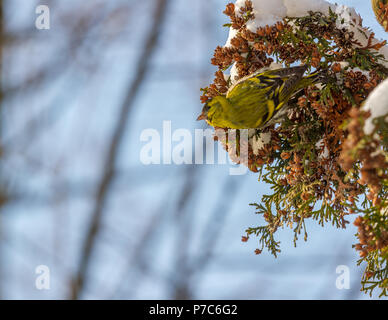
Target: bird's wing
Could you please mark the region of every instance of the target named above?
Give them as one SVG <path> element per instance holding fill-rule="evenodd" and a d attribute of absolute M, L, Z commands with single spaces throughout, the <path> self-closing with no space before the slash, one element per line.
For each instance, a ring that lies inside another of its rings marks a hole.
<path fill-rule="evenodd" d="M 231 117 L 230 121 L 241 127 L 254 128 L 262 124 L 266 119 L 271 117 L 275 109 L 275 104 L 278 99 L 278 90 L 272 90 L 273 86 L 279 87 L 276 81 L 271 81 L 266 78 L 261 77 L 260 79 L 254 78 L 249 79 L 237 85 L 234 90 L 229 93 L 227 97 L 230 102 L 230 106 L 231 110 L 227 114 Z"/>
<path fill-rule="evenodd" d="M 225 97 L 233 99 L 236 94 L 241 92 L 241 90 L 248 89 L 241 85 L 248 80 L 254 81 L 260 87 L 271 86 L 276 78 L 277 80 L 276 84 L 280 86 L 286 81 L 291 78 L 296 79 L 300 79 L 308 68 L 307 65 L 300 66 L 270 70 L 266 69 L 261 69 L 258 71 L 237 81 L 234 85 L 230 87 Z M 292 80 L 291 83 L 287 84 L 288 86 L 292 86 Z"/>
<path fill-rule="evenodd" d="M 255 91 L 259 91 L 266 94 L 268 99 L 274 100 L 275 106 L 281 107 L 280 102 L 289 98 L 297 87 L 298 82 L 303 78 L 303 75 L 307 68 L 304 64 L 303 66 L 294 67 L 271 70 L 255 74 L 241 82 L 236 83 L 227 93 L 226 97 L 231 100 L 237 102 L 244 98 L 244 96 L 249 95 L 255 96 Z"/>
<path fill-rule="evenodd" d="M 249 127 L 257 127 L 265 123 L 272 118 L 275 113 L 286 103 L 295 90 L 299 87 L 298 84 L 303 77 L 306 67 L 301 65 L 301 67 L 287 68 L 275 70 L 271 70 L 256 74 L 236 84 L 233 89 L 228 91 L 226 97 L 229 101 L 232 109 L 230 114 L 232 118 L 230 120 L 238 125 L 244 123 L 245 127 L 249 123 Z M 249 119 L 246 118 L 248 113 Z"/>
<path fill-rule="evenodd" d="M 244 101 L 247 102 L 260 101 L 264 99 L 270 99 L 274 100 L 276 106 L 279 102 L 279 92 L 283 89 L 288 77 L 283 77 L 276 75 L 263 73 L 257 75 L 237 84 L 234 88 L 227 93 L 226 97 L 232 104 L 245 105 Z"/>

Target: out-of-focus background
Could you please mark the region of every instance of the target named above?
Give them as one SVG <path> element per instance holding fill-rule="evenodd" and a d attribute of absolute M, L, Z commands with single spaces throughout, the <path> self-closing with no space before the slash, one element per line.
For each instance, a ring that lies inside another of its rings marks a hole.
<path fill-rule="evenodd" d="M 194 121 L 201 109 L 199 88 L 209 84 L 216 69 L 210 62 L 214 48 L 225 43 L 229 31 L 221 25 L 229 21 L 222 13 L 228 0 L 109 0 L 61 0 L 40 2 L 32 0 L 0 0 L 0 52 L 1 56 L 0 123 L 0 298 L 7 299 L 314 299 L 369 299 L 360 291 L 360 278 L 364 266 L 356 267 L 357 253 L 351 248 L 356 230 L 352 224 L 345 230 L 337 230 L 328 224 L 325 228 L 309 223 L 309 241 L 300 240 L 294 249 L 292 232 L 285 230 L 278 233 L 282 251 L 277 260 L 265 251 L 259 257 L 253 253 L 258 244 L 253 238 L 247 243 L 240 242 L 245 229 L 263 223 L 248 204 L 257 201 L 268 190 L 255 173 L 233 176 L 228 173 L 231 165 L 143 164 L 140 160 L 140 152 L 147 142 L 139 140 L 143 130 L 152 128 L 163 134 L 163 121 L 171 121 L 172 131 L 183 128 L 193 133 L 204 124 Z M 355 7 L 379 38 L 387 37 L 374 17 L 368 0 L 347 1 L 339 0 L 335 2 Z M 37 5 L 46 4 L 50 10 L 50 30 L 36 29 Z M 342 265 L 350 267 L 350 289 L 336 289 L 337 267 Z M 38 285 L 43 275 L 49 275 L 49 284 Z"/>

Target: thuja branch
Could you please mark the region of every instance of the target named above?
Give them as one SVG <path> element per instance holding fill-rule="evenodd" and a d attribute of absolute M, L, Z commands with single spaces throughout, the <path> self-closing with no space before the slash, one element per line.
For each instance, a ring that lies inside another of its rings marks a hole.
<path fill-rule="evenodd" d="M 281 121 L 264 129 L 251 129 L 249 134 L 248 161 L 247 165 L 251 171 L 259 173 L 260 180 L 271 186 L 271 193 L 262 197 L 260 202 L 252 204 L 266 224 L 247 229 L 243 241 L 256 236 L 259 246 L 255 254 L 260 254 L 265 247 L 275 257 L 280 251 L 280 243 L 275 240 L 275 234 L 280 228 L 289 227 L 294 231 L 294 244 L 301 236 L 307 241 L 306 219 L 316 220 L 322 226 L 329 222 L 338 228 L 346 228 L 348 215 L 358 214 L 355 224 L 359 228 L 357 236 L 359 241 L 355 248 L 367 265 L 362 281 L 364 291 L 370 292 L 379 287 L 381 295 L 387 295 L 388 220 L 388 144 L 387 115 L 372 119 L 372 113 L 362 107 L 371 93 L 388 75 L 385 42 L 378 42 L 370 30 L 362 26 L 362 20 L 353 10 L 341 8 L 335 11 L 330 7 L 326 13 L 313 12 L 297 17 L 286 17 L 272 25 L 259 26 L 253 31 L 249 22 L 255 19 L 252 1 L 246 1 L 244 6 L 237 10 L 233 4 L 229 4 L 224 12 L 232 21 L 227 26 L 234 32 L 227 46 L 216 48 L 212 64 L 218 67 L 213 83 L 203 90 L 201 101 L 205 103 L 219 95 L 224 95 L 235 82 L 261 69 L 278 68 L 304 64 L 308 65 L 311 71 L 324 70 L 327 78 L 320 84 L 311 85 L 297 94 L 289 101 L 287 116 Z M 225 146 L 227 150 L 236 150 L 237 141 L 230 138 Z M 366 130 L 367 121 L 373 121 L 373 130 Z"/>

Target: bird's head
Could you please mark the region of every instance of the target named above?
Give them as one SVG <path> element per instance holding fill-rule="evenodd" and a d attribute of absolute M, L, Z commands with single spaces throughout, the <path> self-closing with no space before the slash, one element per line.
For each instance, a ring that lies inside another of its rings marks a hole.
<path fill-rule="evenodd" d="M 210 109 L 210 107 L 208 103 L 206 103 L 203 108 L 201 113 L 196 120 L 198 121 L 203 120 L 207 120 L 208 118 L 208 113 Z"/>
<path fill-rule="evenodd" d="M 200 115 L 198 116 L 197 121 L 202 120 L 211 120 L 211 119 L 215 112 L 222 109 L 222 103 L 225 99 L 226 100 L 224 96 L 218 96 L 208 101 L 204 106 Z"/>

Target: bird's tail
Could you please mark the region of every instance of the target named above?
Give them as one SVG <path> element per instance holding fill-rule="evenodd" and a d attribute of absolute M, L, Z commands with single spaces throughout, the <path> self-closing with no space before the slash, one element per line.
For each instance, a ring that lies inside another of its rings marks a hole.
<path fill-rule="evenodd" d="M 318 83 L 326 84 L 328 81 L 328 74 L 327 70 L 320 69 L 322 70 L 318 70 L 306 76 L 304 76 L 301 82 L 301 85 L 304 87 Z"/>
<path fill-rule="evenodd" d="M 327 71 L 322 70 L 318 70 L 306 76 L 303 76 L 303 72 L 307 69 L 307 66 L 299 66 L 301 73 L 297 73 L 292 75 L 285 83 L 283 89 L 281 93 L 282 97 L 281 100 L 287 100 L 298 92 L 308 87 L 317 83 L 327 83 L 328 76 L 327 75 Z"/>

